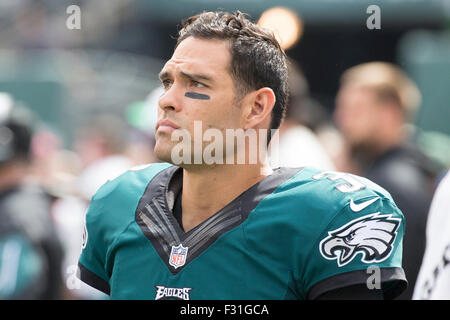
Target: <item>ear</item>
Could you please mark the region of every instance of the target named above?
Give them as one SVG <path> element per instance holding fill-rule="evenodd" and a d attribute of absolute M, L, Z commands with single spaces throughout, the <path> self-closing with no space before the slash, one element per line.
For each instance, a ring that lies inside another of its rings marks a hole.
<path fill-rule="evenodd" d="M 270 125 L 270 116 L 276 101 L 275 95 L 272 89 L 268 87 L 264 87 L 248 94 L 244 99 L 241 122 L 241 127 L 245 130 L 252 128 L 264 127 Z"/>

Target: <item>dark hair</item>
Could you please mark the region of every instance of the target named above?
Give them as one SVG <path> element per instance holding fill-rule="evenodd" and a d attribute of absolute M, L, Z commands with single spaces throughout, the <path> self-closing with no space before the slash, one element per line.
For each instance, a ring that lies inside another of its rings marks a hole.
<path fill-rule="evenodd" d="M 230 44 L 231 61 L 230 74 L 234 82 L 237 94 L 239 98 L 251 91 L 265 87 L 269 87 L 275 92 L 276 100 L 272 113 L 270 129 L 277 129 L 280 125 L 285 113 L 288 96 L 288 76 L 286 56 L 272 32 L 260 27 L 246 18 L 244 14 L 238 11 L 234 13 L 222 12 L 206 12 L 190 17 L 183 22 L 175 48 L 185 39 L 191 36 L 202 39 L 211 39 L 228 40 Z"/>

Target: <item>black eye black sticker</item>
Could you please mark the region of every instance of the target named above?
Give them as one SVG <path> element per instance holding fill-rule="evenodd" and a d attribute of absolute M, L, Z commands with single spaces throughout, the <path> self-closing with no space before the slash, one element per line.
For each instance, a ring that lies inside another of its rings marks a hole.
<path fill-rule="evenodd" d="M 194 99 L 205 100 L 209 100 L 210 98 L 211 97 L 207 95 L 194 92 L 186 92 L 185 95 L 186 97 Z"/>

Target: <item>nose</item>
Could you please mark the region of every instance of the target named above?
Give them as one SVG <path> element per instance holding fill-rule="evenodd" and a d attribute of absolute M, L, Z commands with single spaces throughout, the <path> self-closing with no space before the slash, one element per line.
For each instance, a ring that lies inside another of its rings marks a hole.
<path fill-rule="evenodd" d="M 177 112 L 181 110 L 181 99 L 179 99 L 179 94 L 180 96 L 181 92 L 174 83 L 170 88 L 166 89 L 162 95 L 160 97 L 158 102 L 159 108 L 163 111 L 167 112 L 168 111 L 175 111 Z"/>

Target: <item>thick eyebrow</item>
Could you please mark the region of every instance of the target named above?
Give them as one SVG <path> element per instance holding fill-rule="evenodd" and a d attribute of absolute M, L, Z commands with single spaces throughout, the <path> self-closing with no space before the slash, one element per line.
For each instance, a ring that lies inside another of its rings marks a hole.
<path fill-rule="evenodd" d="M 185 78 L 197 81 L 200 80 L 202 81 L 213 82 L 213 80 L 211 77 L 201 74 L 189 74 L 182 71 L 180 71 L 180 75 Z"/>
<path fill-rule="evenodd" d="M 170 73 L 166 71 L 161 71 L 158 75 L 159 79 L 162 81 L 170 77 Z"/>
<path fill-rule="evenodd" d="M 181 77 L 192 80 L 197 81 L 205 81 L 213 83 L 214 81 L 212 78 L 206 75 L 200 74 L 192 74 L 181 71 L 180 72 Z M 160 80 L 162 81 L 166 79 L 171 77 L 171 73 L 167 71 L 163 71 L 158 75 Z"/>

